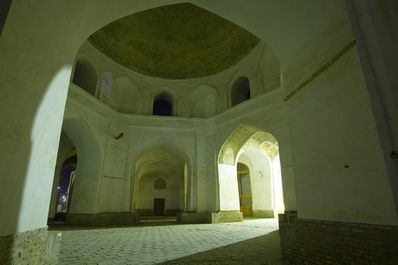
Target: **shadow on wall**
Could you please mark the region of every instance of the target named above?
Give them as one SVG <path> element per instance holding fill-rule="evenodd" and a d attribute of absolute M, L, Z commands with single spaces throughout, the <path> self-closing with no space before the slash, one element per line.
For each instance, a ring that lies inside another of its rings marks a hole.
<path fill-rule="evenodd" d="M 0 36 L 2 31 L 2 30 L 6 21 L 9 10 L 9 9 L 11 5 L 12 0 L 2 0 L 0 3 Z"/>
<path fill-rule="evenodd" d="M 72 82 L 87 92 L 94 96 L 96 96 L 97 79 L 97 74 L 94 68 L 88 61 L 82 60 L 78 60 L 75 65 L 74 70 Z"/>

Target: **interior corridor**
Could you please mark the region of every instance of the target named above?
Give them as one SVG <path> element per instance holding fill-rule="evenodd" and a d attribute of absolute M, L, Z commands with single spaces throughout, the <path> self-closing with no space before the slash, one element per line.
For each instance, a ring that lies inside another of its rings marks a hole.
<path fill-rule="evenodd" d="M 59 259 L 60 265 L 87 264 L 109 265 L 156 264 L 244 264 L 273 265 L 282 264 L 277 219 L 248 219 L 243 222 L 214 224 L 176 225 L 138 226 L 115 228 L 94 228 L 60 227 L 51 228 L 51 233 L 57 233 L 62 239 Z"/>

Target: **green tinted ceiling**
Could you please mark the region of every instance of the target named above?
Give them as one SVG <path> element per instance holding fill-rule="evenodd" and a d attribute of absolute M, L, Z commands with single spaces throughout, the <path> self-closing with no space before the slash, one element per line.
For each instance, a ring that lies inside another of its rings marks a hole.
<path fill-rule="evenodd" d="M 169 79 L 182 79 L 206 76 L 217 73 L 235 64 L 249 53 L 258 43 L 258 38 L 240 27 L 218 16 L 191 4 L 184 3 L 156 8 L 131 15 L 118 20 L 106 26 L 95 33 L 90 38 L 90 42 L 97 48 L 115 61 L 133 70 L 146 75 Z"/>

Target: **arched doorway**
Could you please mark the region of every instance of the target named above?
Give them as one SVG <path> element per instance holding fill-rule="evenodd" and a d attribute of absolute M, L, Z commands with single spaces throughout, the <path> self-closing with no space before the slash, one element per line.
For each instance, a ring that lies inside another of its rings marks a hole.
<path fill-rule="evenodd" d="M 244 164 L 239 162 L 237 164 L 237 173 L 238 183 L 240 211 L 241 211 L 244 217 L 247 216 L 252 216 L 253 214 L 252 201 L 252 192 L 250 175 L 250 171 L 248 167 Z"/>
<path fill-rule="evenodd" d="M 240 211 L 243 216 L 250 216 L 262 218 L 271 218 L 276 217 L 277 213 L 284 211 L 281 175 L 279 156 L 279 149 L 277 141 L 273 135 L 253 127 L 244 125 L 234 130 L 224 143 L 220 151 L 218 160 L 219 193 L 220 211 Z"/>
<path fill-rule="evenodd" d="M 63 130 L 61 134 L 53 185 L 48 217 L 49 221 L 66 222 L 72 224 L 79 224 L 86 221 L 80 217 L 95 213 L 98 211 L 97 199 L 102 152 L 99 143 L 95 134 L 88 123 L 82 118 L 66 118 L 63 123 Z"/>
<path fill-rule="evenodd" d="M 77 154 L 75 145 L 65 132 L 66 131 L 62 131 L 61 133 L 59 145 L 58 149 L 57 160 L 54 177 L 53 186 L 50 203 L 48 215 L 48 223 L 59 222 L 64 222 L 65 218 L 70 206 L 71 199 L 71 195 L 73 191 L 73 185 L 76 171 L 77 161 Z"/>
<path fill-rule="evenodd" d="M 72 199 L 73 187 L 74 182 L 76 174 L 77 157 L 76 155 L 66 159 L 62 166 L 59 182 L 57 188 L 57 192 L 55 208 L 55 216 L 54 221 L 66 221 L 66 215 L 70 208 L 70 203 Z"/>

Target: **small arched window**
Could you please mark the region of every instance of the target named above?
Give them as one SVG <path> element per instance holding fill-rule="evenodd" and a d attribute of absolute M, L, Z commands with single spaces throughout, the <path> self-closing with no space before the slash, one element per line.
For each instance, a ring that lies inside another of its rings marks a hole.
<path fill-rule="evenodd" d="M 153 104 L 153 115 L 166 116 L 172 116 L 173 108 L 173 100 L 171 96 L 165 93 L 163 93 L 155 97 Z"/>
<path fill-rule="evenodd" d="M 242 77 L 237 78 L 233 84 L 231 88 L 231 106 L 237 105 L 238 104 L 249 99 L 250 99 L 251 95 L 250 94 L 250 83 L 248 78 L 244 76 L 240 76 Z"/>
<path fill-rule="evenodd" d="M 163 179 L 158 178 L 158 180 L 157 178 L 154 182 L 154 189 L 158 190 L 162 189 L 166 189 L 166 181 Z"/>
<path fill-rule="evenodd" d="M 97 75 L 95 70 L 91 64 L 87 61 L 82 60 L 78 60 L 75 65 L 74 74 L 72 82 L 86 91 L 91 94 L 95 96 L 97 83 Z"/>

